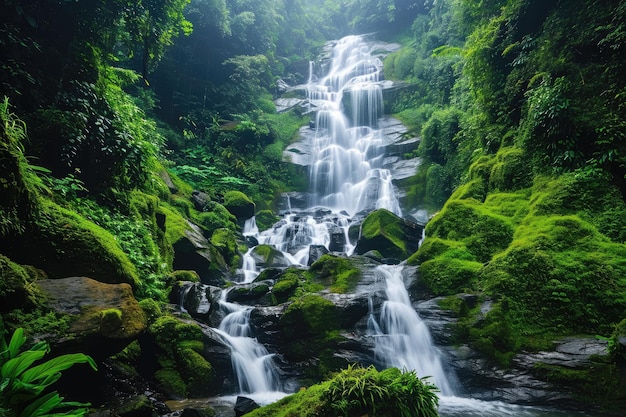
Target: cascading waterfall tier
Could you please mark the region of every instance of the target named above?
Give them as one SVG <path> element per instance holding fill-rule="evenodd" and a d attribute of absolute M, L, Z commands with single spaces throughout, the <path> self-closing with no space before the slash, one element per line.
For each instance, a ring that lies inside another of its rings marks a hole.
<path fill-rule="evenodd" d="M 453 396 L 456 391 L 455 384 L 444 370 L 439 354 L 433 343 L 429 330 L 413 308 L 402 277 L 403 266 L 380 265 L 376 269 L 376 273 L 384 278 L 387 299 L 383 304 L 378 318 L 371 311 L 368 321 L 368 330 L 375 338 L 375 357 L 384 367 L 396 367 L 400 369 L 414 370 L 419 377 L 430 377 L 433 384 L 437 386 L 443 396 Z"/>
<path fill-rule="evenodd" d="M 281 386 L 277 369 L 272 359 L 273 355 L 268 352 L 266 348 L 252 337 L 250 329 L 250 316 L 252 307 L 235 304 L 226 301 L 226 291 L 223 291 L 219 304 L 221 309 L 227 314 L 222 320 L 217 330 L 231 350 L 231 360 L 234 373 L 237 379 L 240 393 L 266 394 L 281 391 Z"/>
<path fill-rule="evenodd" d="M 314 204 L 326 206 L 337 211 L 345 211 L 351 215 L 380 208 L 385 208 L 401 216 L 401 210 L 392 183 L 389 171 L 382 168 L 385 148 L 383 132 L 376 128 L 379 120 L 383 115 L 383 102 L 382 89 L 380 85 L 382 62 L 372 55 L 367 42 L 361 36 L 348 36 L 338 41 L 334 48 L 326 75 L 317 79 L 311 75 L 307 87 L 307 97 L 320 109 L 316 116 L 316 131 L 313 156 L 310 172 Z"/>

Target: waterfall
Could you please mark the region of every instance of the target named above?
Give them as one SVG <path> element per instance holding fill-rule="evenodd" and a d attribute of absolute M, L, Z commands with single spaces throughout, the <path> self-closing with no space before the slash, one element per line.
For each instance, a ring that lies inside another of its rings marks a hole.
<path fill-rule="evenodd" d="M 387 301 L 383 303 L 378 320 L 371 311 L 368 321 L 368 329 L 375 338 L 375 358 L 386 367 L 396 367 L 400 369 L 414 370 L 419 377 L 431 377 L 431 382 L 438 387 L 443 396 L 451 396 L 455 394 L 454 384 L 450 380 L 444 369 L 438 352 L 433 343 L 428 329 L 412 306 L 402 278 L 403 266 L 380 265 L 375 271 L 385 279 Z"/>
<path fill-rule="evenodd" d="M 273 362 L 273 357 L 262 344 L 258 343 L 255 338 L 251 337 L 250 326 L 250 315 L 253 307 L 243 306 L 225 301 L 227 291 L 223 291 L 219 303 L 222 310 L 227 314 L 221 322 L 217 330 L 231 350 L 231 360 L 234 373 L 237 379 L 240 393 L 265 394 L 280 391 L 281 387 L 276 366 Z"/>
<path fill-rule="evenodd" d="M 371 54 L 366 42 L 359 36 L 348 36 L 338 41 L 333 50 L 328 73 L 314 82 L 314 77 L 310 74 L 306 97 L 320 109 L 316 116 L 316 133 L 310 175 L 314 196 L 314 204 L 324 205 L 338 211 L 344 210 L 350 215 L 383 207 L 401 216 L 400 207 L 392 185 L 390 171 L 382 168 L 385 145 L 383 132 L 377 128 L 379 119 L 383 116 L 383 99 L 380 85 L 382 62 Z"/>

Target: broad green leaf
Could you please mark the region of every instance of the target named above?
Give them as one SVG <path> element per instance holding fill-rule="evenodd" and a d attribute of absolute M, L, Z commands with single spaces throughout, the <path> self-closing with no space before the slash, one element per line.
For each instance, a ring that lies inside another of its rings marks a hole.
<path fill-rule="evenodd" d="M 27 352 L 22 352 L 19 356 L 9 360 L 3 365 L 0 371 L 0 376 L 8 378 L 16 378 L 26 370 L 36 361 L 40 359 L 45 355 L 46 351 L 25 351 Z"/>
<path fill-rule="evenodd" d="M 14 332 L 10 341 L 9 346 L 9 358 L 15 358 L 18 354 L 19 350 L 26 340 L 26 338 L 23 333 L 24 333 L 23 328 L 17 328 Z"/>
<path fill-rule="evenodd" d="M 31 382 L 35 380 L 41 380 L 65 370 L 78 363 L 88 363 L 95 370 L 97 370 L 96 364 L 90 356 L 80 353 L 72 354 L 63 355 L 48 361 L 40 365 L 34 367 L 24 372 L 20 379 L 25 382 Z"/>

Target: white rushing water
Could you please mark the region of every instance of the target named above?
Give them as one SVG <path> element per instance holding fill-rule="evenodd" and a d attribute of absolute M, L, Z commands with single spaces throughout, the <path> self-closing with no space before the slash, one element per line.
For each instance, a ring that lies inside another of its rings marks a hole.
<path fill-rule="evenodd" d="M 415 370 L 417 375 L 421 377 L 430 377 L 430 382 L 437 386 L 443 396 L 453 396 L 456 392 L 456 385 L 444 371 L 439 353 L 435 347 L 428 329 L 412 306 L 402 278 L 402 266 L 382 265 L 376 268 L 376 272 L 385 279 L 385 283 L 387 299 L 383 304 L 378 318 L 371 313 L 368 322 L 368 328 L 375 337 L 375 353 L 377 360 L 387 367 L 396 367 L 400 369 Z"/>
<path fill-rule="evenodd" d="M 222 310 L 227 314 L 222 320 L 217 330 L 231 350 L 231 360 L 234 373 L 237 379 L 240 393 L 255 394 L 259 397 L 265 396 L 276 397 L 276 393 L 282 391 L 277 369 L 273 361 L 273 355 L 268 352 L 266 348 L 251 336 L 250 325 L 250 315 L 253 307 L 240 305 L 226 301 L 227 292 L 223 291 L 219 303 Z"/>
<path fill-rule="evenodd" d="M 364 210 L 370 211 L 377 208 L 385 208 L 399 215 L 401 211 L 392 183 L 389 171 L 382 168 L 384 147 L 384 133 L 376 127 L 383 114 L 383 97 L 380 83 L 382 67 L 380 59 L 372 56 L 369 45 L 361 36 L 348 36 L 338 41 L 333 50 L 327 74 L 316 81 L 311 81 L 307 86 L 307 96 L 319 109 L 316 118 L 316 134 L 310 176 L 314 197 L 313 203 L 329 207 L 337 211 L 344 211 L 352 215 Z"/>

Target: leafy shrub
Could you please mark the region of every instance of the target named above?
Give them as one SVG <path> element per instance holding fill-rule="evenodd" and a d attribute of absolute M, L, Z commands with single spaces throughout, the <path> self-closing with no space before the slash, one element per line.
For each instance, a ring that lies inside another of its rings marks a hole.
<path fill-rule="evenodd" d="M 76 364 L 81 363 L 87 363 L 96 371 L 96 365 L 92 358 L 81 353 L 71 354 L 65 354 L 36 365 L 33 364 L 41 359 L 50 351 L 47 342 L 39 342 L 27 350 L 21 350 L 27 338 L 23 335 L 23 329 L 18 328 L 13 334 L 7 345 L 4 336 L 0 337 L 0 414 L 4 414 L 25 417 L 50 417 L 58 415 L 62 412 L 64 416 L 79 417 L 86 415 L 90 404 L 64 401 L 56 391 L 49 392 L 45 390 L 61 378 L 61 373 Z M 0 321 L 0 333 L 4 330 Z"/>

